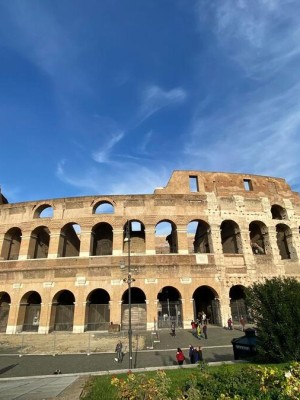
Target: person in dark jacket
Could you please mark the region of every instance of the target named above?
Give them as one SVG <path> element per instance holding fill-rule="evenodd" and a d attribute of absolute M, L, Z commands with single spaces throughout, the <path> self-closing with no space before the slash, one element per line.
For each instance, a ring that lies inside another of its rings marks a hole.
<path fill-rule="evenodd" d="M 175 324 L 173 321 L 171 324 L 171 336 L 175 337 L 176 335 L 175 328 Z"/>
<path fill-rule="evenodd" d="M 120 362 L 124 361 L 123 360 L 123 353 L 122 349 L 123 349 L 122 343 L 120 340 L 117 344 L 115 349 L 116 355 L 115 361 Z"/>
<path fill-rule="evenodd" d="M 193 364 L 195 363 L 194 350 L 195 350 L 193 346 L 190 343 L 189 348 L 189 355 L 190 363 Z"/>

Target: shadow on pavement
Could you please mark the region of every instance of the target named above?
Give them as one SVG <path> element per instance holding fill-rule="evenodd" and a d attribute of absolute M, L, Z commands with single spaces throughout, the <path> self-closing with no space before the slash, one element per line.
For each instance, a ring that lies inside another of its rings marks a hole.
<path fill-rule="evenodd" d="M 8 366 L 1 369 L 0 370 L 0 375 L 11 369 L 12 369 L 18 365 L 19 365 L 18 362 L 17 364 L 13 364 Z"/>

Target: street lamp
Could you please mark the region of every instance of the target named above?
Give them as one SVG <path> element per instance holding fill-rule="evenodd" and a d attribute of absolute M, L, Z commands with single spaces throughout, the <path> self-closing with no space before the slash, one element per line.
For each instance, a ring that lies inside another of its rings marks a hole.
<path fill-rule="evenodd" d="M 126 226 L 126 234 L 124 239 L 124 243 L 127 242 L 128 244 L 128 252 L 127 273 L 127 277 L 122 280 L 128 284 L 128 320 L 129 318 L 128 325 L 128 329 L 129 351 L 129 369 L 132 369 L 132 331 L 131 310 L 131 284 L 136 280 L 131 277 L 130 248 L 130 240 L 131 242 L 130 233 L 130 222 L 128 219 Z M 121 260 L 120 266 L 121 270 L 125 270 L 125 262 Z"/>

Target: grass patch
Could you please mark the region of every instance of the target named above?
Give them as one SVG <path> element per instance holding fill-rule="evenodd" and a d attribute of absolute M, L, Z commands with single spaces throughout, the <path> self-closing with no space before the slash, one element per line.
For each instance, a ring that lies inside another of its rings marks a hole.
<path fill-rule="evenodd" d="M 201 390 L 203 399 L 214 400 L 223 393 L 231 394 L 237 394 L 245 398 L 250 398 L 265 399 L 269 397 L 260 396 L 259 389 L 259 380 L 254 371 L 255 364 L 236 364 L 232 365 L 210 366 L 203 365 L 196 368 L 192 368 L 165 370 L 166 375 L 171 379 L 171 385 L 169 393 L 171 399 L 173 394 L 181 390 L 188 388 L 189 384 L 193 379 L 197 381 L 197 388 Z M 85 388 L 85 394 L 82 400 L 118 400 L 117 391 L 118 389 L 111 384 L 113 375 L 105 376 L 92 377 L 88 382 Z M 288 364 L 276 364 L 271 367 L 279 370 L 287 368 Z M 142 373 L 149 378 L 156 376 L 156 371 Z M 127 374 L 116 374 L 117 378 L 127 379 Z"/>

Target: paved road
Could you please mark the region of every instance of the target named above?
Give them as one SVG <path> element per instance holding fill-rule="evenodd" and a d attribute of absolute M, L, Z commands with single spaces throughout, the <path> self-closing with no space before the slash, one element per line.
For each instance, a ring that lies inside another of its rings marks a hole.
<path fill-rule="evenodd" d="M 128 369 L 128 352 L 124 358 L 123 363 L 119 364 L 114 361 L 115 353 L 87 354 L 46 356 L 42 355 L 30 355 L 20 357 L 16 355 L 9 356 L 5 355 L 0 356 L 0 399 L 5 400 L 41 400 L 57 396 L 81 374 L 88 373 L 96 373 L 100 371 L 111 371 L 121 369 Z M 208 340 L 199 340 L 192 335 L 190 331 L 178 330 L 175 338 L 170 336 L 168 331 L 161 331 L 159 341 L 153 344 L 153 348 L 133 353 L 133 368 L 163 367 L 176 365 L 175 355 L 177 347 L 181 347 L 188 357 L 187 349 L 189 342 L 195 346 L 203 346 L 204 359 L 208 362 L 233 360 L 233 354 L 231 342 L 231 338 L 242 336 L 242 331 L 228 331 L 221 328 L 211 327 L 208 332 L 209 336 Z M 53 376 L 53 372 L 59 368 L 63 374 L 73 374 L 65 376 Z M 39 378 L 12 380 L 8 378 L 33 377 L 37 375 L 42 376 Z"/>

